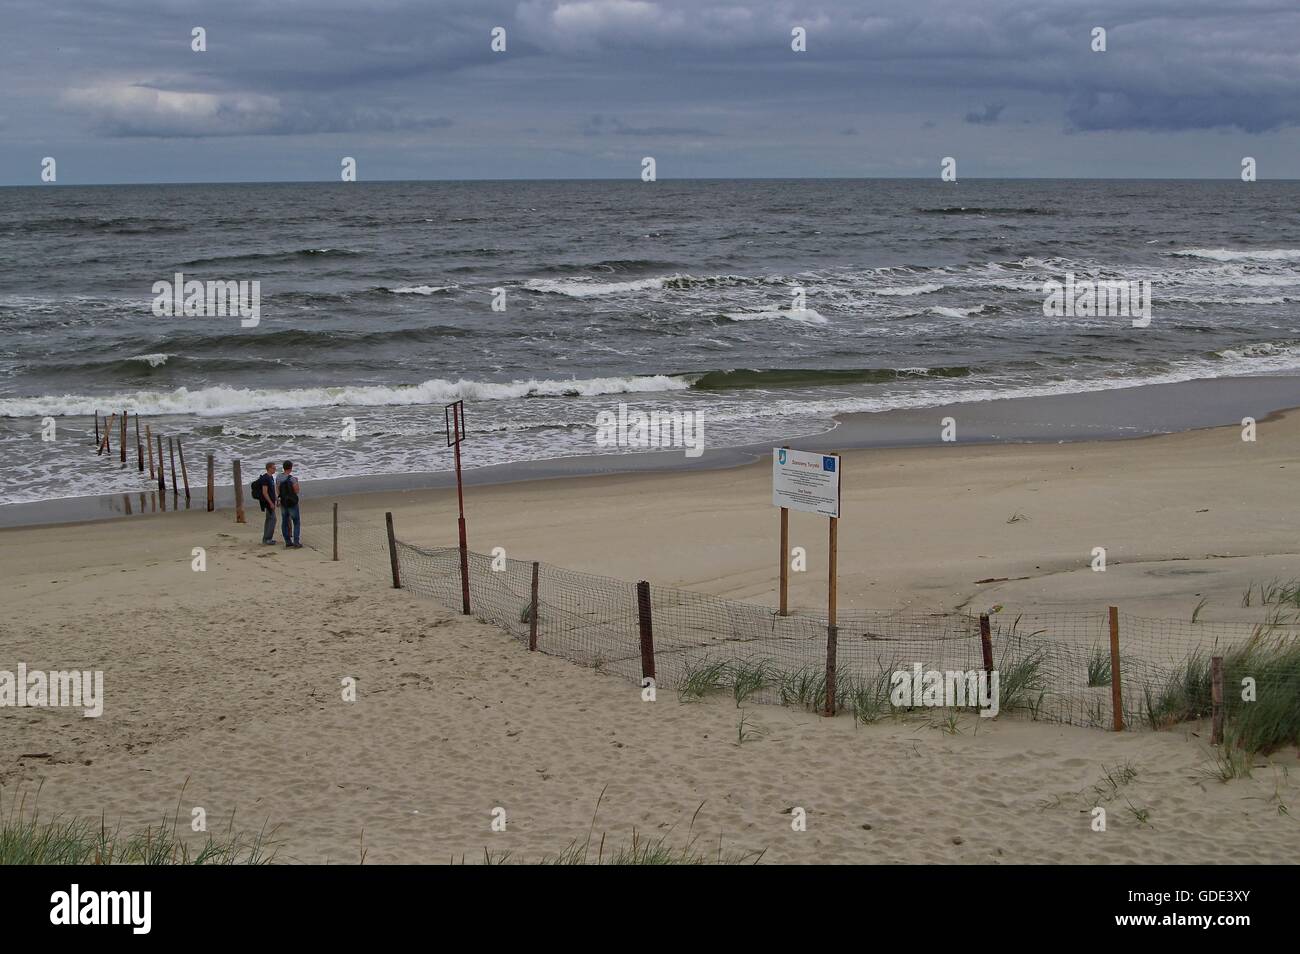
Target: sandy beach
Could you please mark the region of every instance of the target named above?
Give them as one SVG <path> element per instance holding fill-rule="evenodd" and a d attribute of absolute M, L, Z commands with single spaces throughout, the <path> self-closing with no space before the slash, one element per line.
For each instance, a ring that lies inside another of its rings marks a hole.
<path fill-rule="evenodd" d="M 5 806 L 38 793 L 41 815 L 79 815 L 135 828 L 204 807 L 210 829 L 274 829 L 278 861 L 355 863 L 537 860 L 593 835 L 592 854 L 648 837 L 712 857 L 770 862 L 1159 863 L 1292 862 L 1300 849 L 1294 748 L 1257 758 L 1253 776 L 1224 783 L 1214 777 L 1206 724 L 1120 733 L 1002 718 L 963 717 L 955 734 L 923 715 L 866 725 L 770 705 L 736 706 L 729 696 L 684 704 L 670 691 L 646 705 L 634 683 L 524 648 L 497 629 L 385 583 L 382 568 L 330 561 L 329 509 L 336 498 L 347 520 L 380 527 L 388 509 L 403 541 L 430 546 L 455 545 L 455 494 L 444 489 L 318 497 L 303 473 L 304 551 L 259 546 L 259 515 L 239 526 L 229 511 L 194 511 L 2 531 L 4 668 L 103 669 L 106 701 L 100 719 L 61 709 L 4 709 L 0 751 Z M 1248 584 L 1298 576 L 1292 501 L 1300 460 L 1300 412 L 1262 418 L 1254 443 L 1236 425 L 1133 440 L 1062 444 L 952 445 L 847 452 L 840 538 L 840 603 L 846 609 L 1101 611 L 1109 604 L 1149 617 L 1215 620 L 1259 620 L 1264 610 L 1239 605 Z M 777 516 L 770 499 L 769 464 L 724 469 L 597 476 L 473 487 L 466 500 L 471 548 L 631 580 L 641 579 L 773 606 L 776 596 Z M 825 598 L 825 522 L 792 513 L 790 543 L 808 547 L 809 571 L 791 576 L 793 607 L 816 612 Z M 1091 808 L 1107 808 L 1108 831 L 1090 830 Z M 1107 572 L 1090 570 L 1093 547 L 1108 549 Z M 357 701 L 342 701 L 343 678 L 356 678 Z M 193 547 L 206 549 L 206 571 L 191 570 Z M 792 831 L 792 810 L 807 811 L 807 831 Z M 505 809 L 506 831 L 492 831 L 494 809 Z"/>

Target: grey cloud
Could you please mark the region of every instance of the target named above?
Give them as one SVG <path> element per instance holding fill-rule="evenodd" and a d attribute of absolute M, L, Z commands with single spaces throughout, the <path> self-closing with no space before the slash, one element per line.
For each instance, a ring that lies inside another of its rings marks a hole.
<path fill-rule="evenodd" d="M 650 126 L 629 126 L 616 117 L 607 117 L 600 115 L 593 115 L 583 125 L 582 130 L 583 136 L 616 135 L 629 135 L 659 137 L 698 136 L 717 136 L 717 131 L 698 127 Z"/>
<path fill-rule="evenodd" d="M 0 169 L 22 166 L 30 146 L 74 148 L 92 170 L 108 137 L 121 168 L 179 176 L 201 162 L 236 170 L 259 137 L 279 169 L 317 168 L 315 137 L 347 135 L 349 149 L 369 146 L 386 159 L 385 175 L 622 175 L 625 151 L 663 141 L 677 163 L 716 173 L 840 174 L 862 169 L 928 175 L 934 154 L 988 153 L 989 126 L 1005 137 L 1033 136 L 991 158 L 978 174 L 1061 173 L 1064 163 L 1082 163 L 1103 176 L 1126 159 L 1142 169 L 1163 157 L 1169 169 L 1183 168 L 1213 135 L 1268 135 L 1300 173 L 1300 60 L 1294 53 L 1300 10 L 1291 0 L 1146 0 L 872 0 L 819 0 L 813 7 L 782 0 L 389 0 L 364 8 L 349 0 L 228 0 L 207 7 L 185 0 L 141 10 L 128 0 L 8 0 L 0 31 L 0 60 L 6 63 L 5 135 L 0 138 Z M 141 137 L 201 141 L 165 154 L 128 154 Z M 195 24 L 208 31 L 208 53 L 191 52 L 188 35 Z M 1108 29 L 1106 53 L 1089 49 L 1094 26 Z M 790 50 L 790 30 L 807 29 L 807 53 Z M 506 28 L 508 51 L 491 51 L 491 29 Z M 249 158 L 247 176 L 267 168 Z M 455 122 L 456 137 L 435 134 Z M 1081 151 L 1080 137 L 1099 145 Z"/>
<path fill-rule="evenodd" d="M 968 112 L 963 119 L 967 123 L 979 125 L 988 125 L 997 123 L 1007 104 L 987 104 L 982 111 L 974 112 Z"/>
<path fill-rule="evenodd" d="M 423 117 L 408 115 L 389 109 L 365 106 L 336 107 L 325 104 L 293 101 L 256 93 L 214 93 L 170 90 L 128 85 L 75 89 L 66 92 L 63 103 L 86 116 L 101 135 L 121 137 L 199 138 L 259 135 L 287 135 L 338 132 L 391 131 L 442 128 L 452 124 L 446 117 Z"/>

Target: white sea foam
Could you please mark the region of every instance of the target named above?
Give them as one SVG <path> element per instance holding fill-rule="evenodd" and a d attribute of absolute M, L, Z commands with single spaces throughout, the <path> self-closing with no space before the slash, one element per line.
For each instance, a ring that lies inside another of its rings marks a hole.
<path fill-rule="evenodd" d="M 544 379 L 503 383 L 433 379 L 415 385 L 330 387 L 290 389 L 260 389 L 215 387 L 192 390 L 183 387 L 167 392 L 141 391 L 104 396 L 60 395 L 0 399 L 0 417 L 30 417 L 92 414 L 95 410 L 110 407 L 143 414 L 191 414 L 206 417 L 279 409 L 340 406 L 349 407 L 440 405 L 457 400 L 493 401 L 533 397 L 587 396 L 684 390 L 690 387 L 688 379 L 667 375 L 649 375 L 566 380 Z"/>
<path fill-rule="evenodd" d="M 980 314 L 984 309 L 985 305 L 979 305 L 965 308 L 936 306 L 929 309 L 930 312 L 941 317 L 958 318 L 968 317 Z"/>
<path fill-rule="evenodd" d="M 621 282 L 603 282 L 548 279 L 532 279 L 524 282 L 523 287 L 536 292 L 559 294 L 577 298 L 593 297 L 646 290 L 662 289 L 668 279 L 664 277 L 657 277 Z"/>
<path fill-rule="evenodd" d="M 815 310 L 806 308 L 785 310 L 775 309 L 750 312 L 725 312 L 726 317 L 735 321 L 745 321 L 783 319 L 791 320 L 807 324 L 827 324 L 829 320 Z"/>
<path fill-rule="evenodd" d="M 418 285 L 416 286 L 401 286 L 390 290 L 394 294 L 413 294 L 426 296 L 434 294 L 438 292 L 450 290 L 457 286 L 442 286 Z"/>
<path fill-rule="evenodd" d="M 1177 302 L 1195 304 L 1263 305 L 1273 305 L 1284 304 L 1290 300 L 1287 296 L 1262 296 L 1228 297 L 1208 295 L 1204 296 L 1197 296 L 1163 295 L 1160 299 L 1165 302 Z"/>
<path fill-rule="evenodd" d="M 175 356 L 173 354 L 165 353 L 154 353 L 148 354 L 133 356 L 126 360 L 137 361 L 146 363 L 151 367 L 157 367 L 167 363 L 168 359 Z"/>
<path fill-rule="evenodd" d="M 880 288 L 873 290 L 875 294 L 883 296 L 912 296 L 932 293 L 941 290 L 944 286 L 940 284 L 927 284 L 923 285 Z"/>
<path fill-rule="evenodd" d="M 1191 248 L 1172 252 L 1176 256 L 1202 258 L 1223 262 L 1252 261 L 1300 261 L 1300 249 L 1267 249 L 1237 250 L 1221 248 Z"/>

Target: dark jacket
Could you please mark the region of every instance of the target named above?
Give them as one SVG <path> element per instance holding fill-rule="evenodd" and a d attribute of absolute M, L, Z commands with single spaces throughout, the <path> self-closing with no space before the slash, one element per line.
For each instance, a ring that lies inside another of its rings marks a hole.
<path fill-rule="evenodd" d="M 260 508 L 263 512 L 268 509 L 265 499 L 262 492 L 264 488 L 267 492 L 266 495 L 274 502 L 277 498 L 275 481 L 272 476 L 264 472 L 258 479 L 259 488 L 257 496 Z"/>

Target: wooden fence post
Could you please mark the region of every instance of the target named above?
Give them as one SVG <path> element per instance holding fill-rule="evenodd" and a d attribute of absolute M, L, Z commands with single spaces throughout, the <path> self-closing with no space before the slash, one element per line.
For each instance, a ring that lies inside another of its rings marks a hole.
<path fill-rule="evenodd" d="M 652 612 L 649 581 L 639 581 L 636 585 L 643 681 L 647 678 L 656 679 L 655 657 L 653 642 Z"/>
<path fill-rule="evenodd" d="M 166 491 L 164 460 L 162 449 L 162 434 L 156 436 L 157 446 L 157 475 L 159 494 L 164 495 Z M 162 505 L 165 507 L 165 500 Z"/>
<path fill-rule="evenodd" d="M 1110 643 L 1111 661 L 1111 679 L 1114 731 L 1122 731 L 1124 727 L 1119 642 L 1119 612 L 1117 607 L 1111 606 L 1109 610 Z"/>
<path fill-rule="evenodd" d="M 246 523 L 243 499 L 243 488 L 241 464 L 237 458 L 233 463 L 234 479 L 234 489 L 236 513 L 236 523 Z"/>
<path fill-rule="evenodd" d="M 174 438 L 168 437 L 168 447 L 170 458 L 170 464 L 172 492 L 174 496 L 179 496 L 179 492 L 178 488 Z"/>
<path fill-rule="evenodd" d="M 993 671 L 993 657 L 991 641 L 991 633 L 990 620 L 988 614 L 980 614 L 979 618 L 980 634 L 984 667 L 987 674 L 991 675 Z"/>
<path fill-rule="evenodd" d="M 1219 745 L 1223 743 L 1224 725 L 1223 686 L 1223 656 L 1214 656 L 1211 660 L 1212 688 L 1212 744 Z"/>
<path fill-rule="evenodd" d="M 138 473 L 144 473 L 144 452 L 141 440 L 138 411 L 135 418 L 135 432 L 137 448 L 138 466 Z"/>
<path fill-rule="evenodd" d="M 120 425 L 120 463 L 124 469 L 126 465 L 127 424 L 127 412 L 123 410 Z"/>
<path fill-rule="evenodd" d="M 537 633 L 539 606 L 539 563 L 535 560 L 532 565 L 530 612 L 529 617 L 529 651 L 536 651 L 537 645 Z"/>
<path fill-rule="evenodd" d="M 98 411 L 96 408 L 94 412 L 95 424 L 95 444 L 98 450 L 101 443 Z"/>
<path fill-rule="evenodd" d="M 147 453 L 149 478 L 152 482 L 155 478 L 155 473 L 153 451 L 153 440 L 151 432 L 151 425 L 146 424 L 145 433 L 145 441 Z"/>
<path fill-rule="evenodd" d="M 207 495 L 206 500 L 208 512 L 213 512 L 215 508 L 215 463 L 213 454 L 207 454 Z"/>
<path fill-rule="evenodd" d="M 392 575 L 394 588 L 401 588 L 400 574 L 392 512 L 386 512 L 385 517 Z"/>
<path fill-rule="evenodd" d="M 335 562 L 339 561 L 339 538 L 338 515 L 338 503 L 334 501 L 333 508 L 333 554 L 332 558 Z"/>

